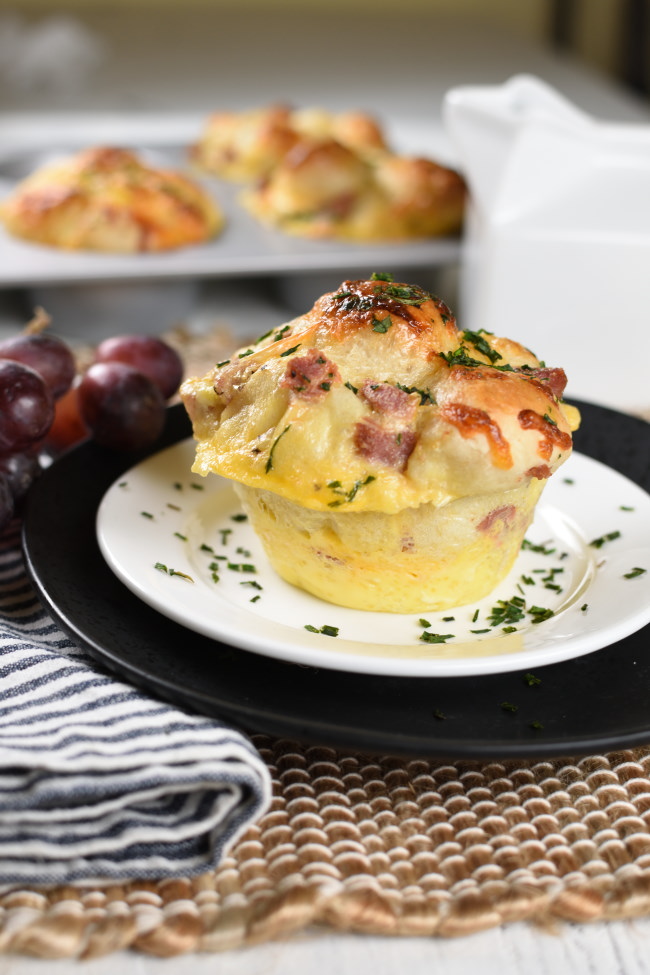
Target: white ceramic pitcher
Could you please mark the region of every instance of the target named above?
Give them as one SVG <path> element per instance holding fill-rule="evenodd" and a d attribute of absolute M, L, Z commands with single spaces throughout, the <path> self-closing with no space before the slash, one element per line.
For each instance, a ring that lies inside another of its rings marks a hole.
<path fill-rule="evenodd" d="M 459 325 L 474 330 L 481 328 L 519 340 L 546 360 L 548 366 L 562 366 L 570 377 L 566 395 L 633 412 L 650 412 L 650 126 L 601 122 L 581 111 L 540 79 L 518 75 L 501 86 L 462 86 L 448 91 L 443 108 L 445 126 L 469 185 L 471 200 L 466 226 L 459 300 Z"/>

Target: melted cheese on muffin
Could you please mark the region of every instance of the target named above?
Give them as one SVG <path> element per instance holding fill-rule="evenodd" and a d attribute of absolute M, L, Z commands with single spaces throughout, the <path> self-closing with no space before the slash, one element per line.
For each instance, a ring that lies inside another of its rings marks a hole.
<path fill-rule="evenodd" d="M 360 482 L 368 481 L 353 497 L 354 509 L 390 512 L 429 501 L 439 504 L 454 498 L 516 487 L 533 478 L 545 480 L 570 453 L 575 411 L 559 399 L 566 378 L 561 369 L 545 369 L 531 352 L 512 340 L 504 344 L 492 336 L 460 331 L 446 304 L 418 288 L 379 281 L 345 281 L 338 291 L 323 296 L 309 313 L 290 322 L 203 377 L 187 380 L 181 393 L 194 425 L 198 448 L 195 470 L 204 475 L 213 470 L 240 482 L 274 491 L 312 509 L 324 510 Z"/>

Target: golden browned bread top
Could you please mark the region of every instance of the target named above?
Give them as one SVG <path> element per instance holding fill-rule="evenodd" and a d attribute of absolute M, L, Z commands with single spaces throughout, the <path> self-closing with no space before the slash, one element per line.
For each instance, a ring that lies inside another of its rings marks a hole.
<path fill-rule="evenodd" d="M 142 162 L 135 153 L 121 148 L 96 147 L 42 168 L 20 183 L 4 203 L 0 212 L 7 229 L 13 235 L 37 242 L 68 249 L 85 249 L 120 252 L 157 251 L 202 242 L 215 235 L 223 227 L 223 218 L 217 205 L 206 191 L 194 181 L 174 170 L 153 167 Z"/>
<path fill-rule="evenodd" d="M 426 158 L 399 156 L 386 151 L 363 154 L 333 138 L 303 138 L 294 145 L 259 184 L 243 194 L 242 203 L 260 220 L 295 236 L 363 240 L 392 240 L 454 234 L 461 229 L 466 199 L 466 188 L 463 178 L 455 171 Z"/>
<path fill-rule="evenodd" d="M 337 291 L 323 295 L 306 314 L 278 328 L 209 371 L 206 376 L 188 380 L 180 390 L 198 439 L 195 470 L 203 474 L 213 471 L 251 486 L 266 488 L 312 509 L 396 511 L 426 502 L 443 503 L 455 498 L 508 490 L 534 479 L 545 480 L 565 461 L 572 449 L 571 431 L 579 424 L 577 410 L 561 401 L 566 379 L 562 369 L 545 367 L 533 353 L 516 342 L 487 333 L 460 330 L 446 303 L 417 286 L 394 282 L 385 274 L 364 281 L 345 281 Z"/>
<path fill-rule="evenodd" d="M 272 105 L 238 112 L 226 111 L 213 113 L 207 121 L 200 138 L 192 149 L 192 158 L 197 165 L 207 172 L 238 182 L 256 181 L 267 176 L 284 158 L 293 147 L 304 139 L 335 139 L 341 144 L 361 153 L 386 148 L 383 135 L 377 122 L 368 114 L 358 111 L 334 113 L 318 108 L 295 109 L 286 105 Z"/>

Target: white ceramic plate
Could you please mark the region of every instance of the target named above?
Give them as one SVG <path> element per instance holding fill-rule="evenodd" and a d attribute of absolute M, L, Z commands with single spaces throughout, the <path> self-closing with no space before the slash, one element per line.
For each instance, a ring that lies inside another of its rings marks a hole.
<path fill-rule="evenodd" d="M 650 495 L 625 477 L 596 461 L 576 452 L 547 486 L 524 547 L 512 572 L 485 600 L 458 609 L 426 614 L 427 632 L 451 636 L 443 643 L 421 642 L 423 627 L 417 615 L 369 613 L 328 604 L 281 581 L 271 568 L 249 524 L 236 518 L 240 508 L 229 482 L 216 476 L 204 480 L 190 473 L 194 452 L 194 441 L 186 440 L 153 456 L 131 469 L 109 488 L 98 509 L 97 534 L 102 554 L 113 571 L 137 596 L 163 614 L 192 630 L 234 646 L 298 664 L 383 675 L 436 677 L 483 674 L 535 668 L 592 652 L 626 637 L 650 621 Z M 515 597 L 525 600 L 527 613 L 510 634 L 488 620 L 493 607 Z M 540 623 L 527 611 L 536 607 L 552 610 L 554 615 Z M 307 631 L 305 627 L 338 627 L 337 637 Z"/>

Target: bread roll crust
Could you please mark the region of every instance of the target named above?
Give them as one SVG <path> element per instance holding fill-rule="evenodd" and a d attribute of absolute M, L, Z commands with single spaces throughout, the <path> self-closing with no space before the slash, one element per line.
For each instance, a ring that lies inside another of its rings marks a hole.
<path fill-rule="evenodd" d="M 224 220 L 218 205 L 202 187 L 181 173 L 147 165 L 129 150 L 111 147 L 97 147 L 85 150 L 72 157 L 42 168 L 23 181 L 3 204 L 0 214 L 10 234 L 30 241 L 70 250 L 91 250 L 129 253 L 166 250 L 204 242 L 222 230 Z"/>

